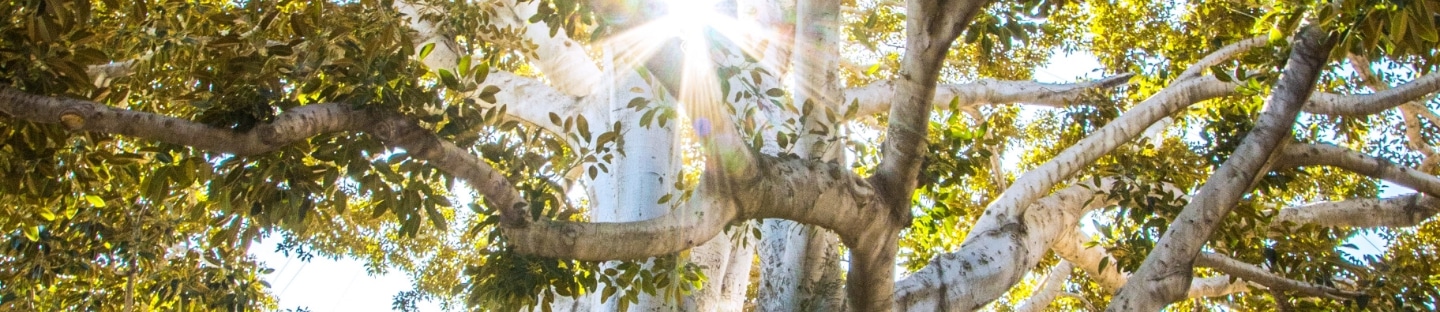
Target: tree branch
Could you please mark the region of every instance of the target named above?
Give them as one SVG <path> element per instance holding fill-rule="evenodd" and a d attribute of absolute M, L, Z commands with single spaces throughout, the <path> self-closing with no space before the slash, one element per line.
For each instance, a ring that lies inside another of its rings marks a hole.
<path fill-rule="evenodd" d="M 1097 185 L 1085 182 L 1070 186 L 1040 200 L 1028 209 L 1022 222 L 1008 222 L 987 212 L 974 224 L 964 242 L 955 252 L 943 254 L 931 260 L 928 265 L 897 283 L 896 292 L 897 308 L 904 311 L 935 309 L 943 307 L 962 310 L 974 310 L 996 299 L 1018 282 L 1041 258 L 1050 247 L 1067 231 L 1074 228 L 1085 211 L 1112 204 L 1104 194 L 1113 184 L 1111 179 L 1106 179 Z"/>
<path fill-rule="evenodd" d="M 987 79 L 975 82 L 962 84 L 947 84 L 938 86 L 930 105 L 937 108 L 950 109 L 949 103 L 953 100 L 958 100 L 957 109 L 993 104 L 1020 103 L 1060 108 L 1077 103 L 1087 95 L 1100 90 L 1112 88 L 1125 84 L 1134 74 L 1121 74 L 1089 82 L 1062 84 L 1054 84 L 1029 81 L 1011 81 Z M 861 87 L 845 90 L 844 106 L 853 103 L 858 105 L 856 116 L 869 116 L 889 110 L 895 93 L 894 81 L 880 81 Z"/>
<path fill-rule="evenodd" d="M 760 175 L 751 180 L 737 181 L 727 188 L 704 184 L 718 179 L 703 178 L 693 197 L 679 209 L 659 218 L 641 221 L 612 223 L 551 222 L 526 228 L 504 229 L 506 238 L 516 243 L 517 252 L 551 257 L 601 261 L 609 260 L 637 259 L 672 253 L 702 244 L 721 231 L 727 225 L 741 220 L 771 218 L 785 219 L 819 226 L 845 234 L 857 232 L 870 222 L 868 216 L 876 214 L 878 207 L 873 205 L 874 190 L 866 180 L 835 164 L 788 157 L 780 158 L 762 155 L 757 158 Z"/>
<path fill-rule="evenodd" d="M 1061 260 L 1058 264 L 1054 266 L 1043 282 L 1042 286 L 1029 297 L 1021 302 L 1015 310 L 1017 312 L 1036 312 L 1043 311 L 1058 298 L 1062 291 L 1065 281 L 1072 275 L 1073 266 L 1069 261 Z"/>
<path fill-rule="evenodd" d="M 582 96 L 589 95 L 596 91 L 604 76 L 594 60 L 586 52 L 581 44 L 571 39 L 564 30 L 553 30 L 552 26 L 543 21 L 531 23 L 527 20 L 536 13 L 538 5 L 543 5 L 538 0 L 519 3 L 513 0 L 495 1 L 495 12 L 499 15 L 490 19 L 491 24 L 500 28 L 523 29 L 525 38 L 535 44 L 534 55 L 530 60 L 559 91 L 574 96 Z M 495 38 L 486 38 L 482 32 L 482 40 L 491 40 Z"/>
<path fill-rule="evenodd" d="M 1267 102 L 1257 126 L 1246 136 L 1239 147 L 1205 183 L 1170 226 L 1135 274 L 1139 282 L 1124 285 L 1106 311 L 1157 311 L 1172 302 L 1182 299 L 1193 275 L 1193 260 L 1217 226 L 1237 203 L 1264 169 L 1268 160 L 1290 136 L 1291 129 L 1303 105 L 1313 90 L 1317 79 L 1336 40 L 1334 36 L 1316 26 L 1308 26 L 1301 29 L 1278 85 Z"/>
<path fill-rule="evenodd" d="M 516 190 L 505 177 L 482 160 L 451 143 L 442 140 L 414 122 L 394 113 L 351 110 L 349 105 L 332 103 L 309 105 L 292 108 L 275 117 L 274 121 L 242 132 L 151 113 L 115 108 L 89 101 L 34 95 L 6 87 L 0 87 L 0 111 L 14 118 L 41 123 L 60 124 L 71 130 L 125 135 L 191 147 L 207 151 L 240 155 L 252 155 L 269 152 L 310 137 L 331 132 L 364 131 L 375 135 L 388 146 L 405 149 L 411 157 L 427 161 L 447 174 L 460 178 L 470 184 L 483 195 L 489 203 L 501 211 L 502 223 L 509 226 L 523 226 L 528 222 L 520 208 L 526 206 Z"/>
<path fill-rule="evenodd" d="M 506 109 L 506 118 L 517 120 L 548 131 L 559 136 L 569 139 L 561 125 L 557 125 L 550 121 L 549 116 L 552 112 L 563 119 L 582 116 L 589 120 L 592 128 L 588 130 L 592 133 L 602 133 L 609 124 L 602 121 L 608 119 L 600 115 L 599 109 L 604 106 L 588 101 L 589 97 L 578 97 L 564 93 L 537 80 L 502 71 L 490 72 L 483 84 L 478 89 L 483 90 L 485 86 L 493 85 L 500 88 L 501 92 L 493 94 L 496 103 L 492 104 L 476 100 L 484 106 L 509 105 Z M 569 142 L 573 145 L 580 142 Z"/>
<path fill-rule="evenodd" d="M 1265 45 L 1268 41 L 1268 36 L 1258 36 L 1239 41 L 1225 46 L 1209 54 L 1188 67 L 1188 68 L 1174 79 L 1177 81 L 1194 78 L 1201 76 L 1204 70 L 1221 63 L 1230 60 L 1251 49 Z"/>
<path fill-rule="evenodd" d="M 1012 219 L 1024 208 L 1048 192 L 1059 182 L 1068 179 L 1078 171 L 1120 145 L 1131 140 L 1157 122 L 1192 104 L 1208 99 L 1233 94 L 1238 84 L 1222 82 L 1212 76 L 1202 76 L 1189 79 L 1177 80 L 1141 103 L 1038 167 L 1025 173 L 1014 181 L 999 198 L 992 202 L 987 210 Z M 1251 41 L 1242 41 L 1217 50 L 1190 67 L 1182 77 L 1199 73 L 1212 62 L 1222 61 L 1259 45 Z"/>
<path fill-rule="evenodd" d="M 1440 212 L 1440 201 L 1435 197 L 1422 194 L 1411 194 L 1384 199 L 1370 198 L 1354 199 L 1332 202 L 1323 202 L 1281 209 L 1271 223 L 1271 228 L 1278 228 L 1282 226 L 1312 224 L 1324 227 L 1404 227 L 1417 225 Z"/>
<path fill-rule="evenodd" d="M 1091 240 L 1076 230 L 1070 230 L 1055 244 L 1052 250 L 1060 257 L 1065 260 L 1073 263 L 1084 271 L 1104 289 L 1118 289 L 1124 286 L 1130 277 L 1128 273 L 1120 271 L 1117 262 L 1103 247 L 1097 246 L 1084 247 Z M 1264 288 L 1262 286 L 1241 280 L 1234 280 L 1229 276 L 1216 276 L 1192 279 L 1186 293 L 1186 298 L 1216 297 L 1249 291 L 1251 287 Z M 1103 261 L 1105 266 L 1101 267 Z"/>
<path fill-rule="evenodd" d="M 886 139 L 881 148 L 882 158 L 876 173 L 873 177 L 882 188 L 881 196 L 887 206 L 894 211 L 891 216 L 896 224 L 908 225 L 910 221 L 909 202 L 915 188 L 922 157 L 927 153 L 925 142 L 928 135 L 928 121 L 932 108 L 939 71 L 947 51 L 960 33 L 980 10 L 989 4 L 988 0 L 948 1 L 926 0 L 910 0 L 907 5 L 906 30 L 906 49 L 901 60 L 900 79 L 894 81 L 894 104 L 890 107 L 889 124 L 886 131 Z M 879 301 L 871 301 L 858 306 L 863 310 L 884 310 Z M 889 306 L 888 299 L 883 304 Z"/>
<path fill-rule="evenodd" d="M 1305 105 L 1305 112 L 1332 115 L 1348 115 L 1352 116 L 1376 114 L 1388 109 L 1399 106 L 1440 90 L 1440 73 L 1431 73 L 1394 88 L 1376 92 L 1372 94 L 1344 96 L 1327 93 L 1316 93 Z"/>
<path fill-rule="evenodd" d="M 1256 266 L 1214 253 L 1202 252 L 1196 260 L 1195 265 L 1213 268 L 1226 274 L 1262 285 L 1273 290 L 1292 291 L 1309 296 L 1327 298 L 1339 300 L 1352 299 L 1364 294 L 1358 292 L 1346 291 L 1335 288 L 1291 279 L 1276 275 Z"/>
<path fill-rule="evenodd" d="M 1424 106 L 1422 101 L 1417 100 L 1403 104 L 1399 107 L 1405 128 L 1405 133 L 1408 139 L 1406 143 L 1410 148 L 1425 155 L 1425 159 L 1418 169 L 1425 172 L 1432 172 L 1436 160 L 1440 160 L 1437 156 L 1440 152 L 1432 145 L 1428 143 L 1421 131 L 1423 127 L 1419 120 L 1422 116 L 1427 119 L 1433 124 L 1440 124 L 1440 117 Z M 1370 60 L 1361 55 L 1349 54 L 1349 60 L 1354 70 L 1364 83 L 1377 93 L 1391 89 L 1390 85 L 1376 76 L 1370 65 Z"/>
<path fill-rule="evenodd" d="M 509 227 L 501 229 L 517 253 L 547 257 L 594 261 L 641 259 L 675 253 L 707 242 L 723 230 L 725 226 L 736 220 L 739 212 L 731 197 L 708 190 L 710 186 L 702 183 L 698 196 L 684 203 L 682 207 L 661 217 L 642 221 L 612 223 L 551 221 L 526 227 Z"/>
<path fill-rule="evenodd" d="M 1200 101 L 1230 94 L 1234 91 L 1234 84 L 1221 82 L 1212 76 L 1206 76 L 1167 87 L 1075 144 L 1061 152 L 1057 156 L 1022 175 L 1011 184 L 1002 195 L 987 207 L 987 213 L 995 213 L 1004 218 L 1018 218 L 1025 207 L 1046 194 L 1059 182 L 1067 179 L 1102 156 L 1139 135 L 1151 124 L 1182 109 Z"/>
<path fill-rule="evenodd" d="M 1440 196 L 1440 179 L 1432 175 L 1399 165 L 1383 159 L 1372 157 L 1338 146 L 1326 144 L 1288 144 L 1279 154 L 1276 161 L 1276 166 L 1311 166 L 1318 165 L 1338 167 L 1364 175 L 1385 180 L 1433 196 Z"/>

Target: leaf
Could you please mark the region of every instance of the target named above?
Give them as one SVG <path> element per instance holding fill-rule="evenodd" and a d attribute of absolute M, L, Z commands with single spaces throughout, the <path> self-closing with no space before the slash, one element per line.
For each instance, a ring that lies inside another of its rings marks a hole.
<path fill-rule="evenodd" d="M 448 227 L 447 221 L 443 214 L 433 205 L 426 205 L 426 211 L 434 226 L 442 232 L 447 231 Z"/>
<path fill-rule="evenodd" d="M 102 208 L 106 207 L 105 201 L 98 196 L 94 195 L 86 195 L 84 197 L 87 202 L 93 206 L 97 208 Z"/>
<path fill-rule="evenodd" d="M 463 56 L 459 58 L 457 66 L 457 71 L 462 77 L 466 75 L 471 72 L 471 67 L 470 65 L 472 57 L 467 56 Z"/>
<path fill-rule="evenodd" d="M 54 221 L 56 216 L 55 213 L 46 207 L 41 207 L 37 214 L 38 216 L 47 221 Z"/>
<path fill-rule="evenodd" d="M 488 62 L 482 62 L 472 69 L 471 75 L 474 77 L 474 82 L 477 84 L 483 83 L 488 77 L 490 71 L 490 67 Z"/>
<path fill-rule="evenodd" d="M 40 240 L 39 239 L 39 225 L 29 226 L 25 227 L 23 233 L 26 238 L 33 242 Z"/>
<path fill-rule="evenodd" d="M 785 95 L 784 91 L 778 88 L 772 88 L 770 89 L 765 91 L 765 94 L 772 97 L 780 97 Z"/>
<path fill-rule="evenodd" d="M 488 103 L 495 104 L 496 102 L 494 95 L 498 93 L 500 90 L 499 86 L 489 85 L 482 89 L 481 93 L 478 97 L 482 100 Z"/>
<path fill-rule="evenodd" d="M 1232 82 L 1234 79 L 1224 70 L 1218 66 L 1214 66 L 1210 68 L 1213 74 L 1219 81 L 1226 82 Z"/>
<path fill-rule="evenodd" d="M 639 109 L 643 107 L 648 104 L 648 100 L 642 97 L 636 97 L 629 101 L 626 107 L 628 108 Z"/>
<path fill-rule="evenodd" d="M 611 286 L 609 287 L 605 287 L 603 291 L 602 292 L 601 302 L 602 304 L 606 302 L 607 300 L 615 295 L 617 288 L 618 287 Z"/>
<path fill-rule="evenodd" d="M 436 72 L 440 77 L 443 85 L 448 88 L 455 89 L 459 89 L 459 80 L 455 77 L 453 73 L 446 69 L 441 69 Z"/>
<path fill-rule="evenodd" d="M 435 42 L 431 42 L 424 45 L 421 49 L 421 50 L 418 55 L 418 58 L 423 60 L 424 59 L 431 53 L 434 48 L 435 44 Z"/>
<path fill-rule="evenodd" d="M 560 117 L 556 113 L 552 112 L 551 111 L 548 115 L 549 119 L 552 124 L 557 125 L 557 126 L 562 125 L 562 121 Z"/>
<path fill-rule="evenodd" d="M 588 123 L 583 115 L 576 116 L 576 126 L 579 131 L 581 136 L 586 140 L 592 139 Z"/>
<path fill-rule="evenodd" d="M 657 202 L 655 203 L 659 204 L 663 204 L 667 202 L 671 199 L 672 195 L 671 194 L 668 194 L 661 196 Z"/>

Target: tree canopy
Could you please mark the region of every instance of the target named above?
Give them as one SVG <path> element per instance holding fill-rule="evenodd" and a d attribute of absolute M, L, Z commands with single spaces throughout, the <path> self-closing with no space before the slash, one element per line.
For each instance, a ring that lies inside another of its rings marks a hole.
<path fill-rule="evenodd" d="M 1161 310 L 1431 310 L 1440 304 L 1440 209 L 1439 88 L 1440 1 L 1298 1 L 817 0 L 172 1 L 0 0 L 0 195 L 0 310 L 279 310 L 265 275 L 274 269 L 247 255 L 254 242 L 270 237 L 296 257 L 355 257 L 375 273 L 395 270 L 414 276 L 414 290 L 395 294 L 394 309 L 411 310 L 422 300 L 456 310 L 916 311 Z M 1092 55 L 1103 67 L 1095 76 L 1058 83 L 1038 83 L 1033 76 L 1058 53 Z M 1356 243 L 1374 237 L 1380 250 L 1364 253 Z"/>

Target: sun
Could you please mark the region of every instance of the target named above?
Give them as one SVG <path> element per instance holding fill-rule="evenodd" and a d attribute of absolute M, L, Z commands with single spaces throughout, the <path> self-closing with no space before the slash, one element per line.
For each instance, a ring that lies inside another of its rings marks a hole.
<path fill-rule="evenodd" d="M 725 94 L 721 87 L 721 80 L 730 78 L 717 76 L 717 68 L 723 63 L 741 61 L 734 53 L 711 53 L 717 50 L 729 50 L 756 57 L 764 42 L 775 42 L 784 39 L 770 31 L 750 22 L 737 19 L 734 7 L 722 7 L 720 0 L 660 0 L 659 5 L 648 8 L 655 18 L 606 39 L 601 43 L 611 55 L 617 68 L 643 67 L 661 48 L 678 46 L 681 60 L 667 65 L 680 67 L 678 86 L 667 84 L 668 93 L 673 94 L 679 112 L 691 122 L 703 144 L 716 144 L 722 146 L 738 146 L 747 143 L 739 135 L 726 112 Z M 741 153 L 736 155 L 713 155 L 723 158 L 747 158 L 748 154 Z M 746 163 L 743 161 L 724 161 L 724 163 Z"/>
<path fill-rule="evenodd" d="M 720 0 L 663 0 L 666 12 L 661 19 L 662 23 L 670 25 L 678 32 L 677 36 L 684 37 L 698 34 L 706 28 L 720 25 L 723 18 L 727 17 L 719 12 L 716 7 Z"/>

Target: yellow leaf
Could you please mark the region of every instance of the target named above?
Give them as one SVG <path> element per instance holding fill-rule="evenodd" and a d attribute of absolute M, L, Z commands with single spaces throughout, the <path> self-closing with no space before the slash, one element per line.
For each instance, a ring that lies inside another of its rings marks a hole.
<path fill-rule="evenodd" d="M 38 225 L 34 225 L 36 226 L 31 226 L 25 227 L 24 232 L 25 237 L 32 241 L 39 241 L 39 229 Z"/>
<path fill-rule="evenodd" d="M 93 206 L 98 208 L 102 208 L 106 207 L 105 201 L 98 196 L 94 195 L 86 195 L 84 199 Z"/>

